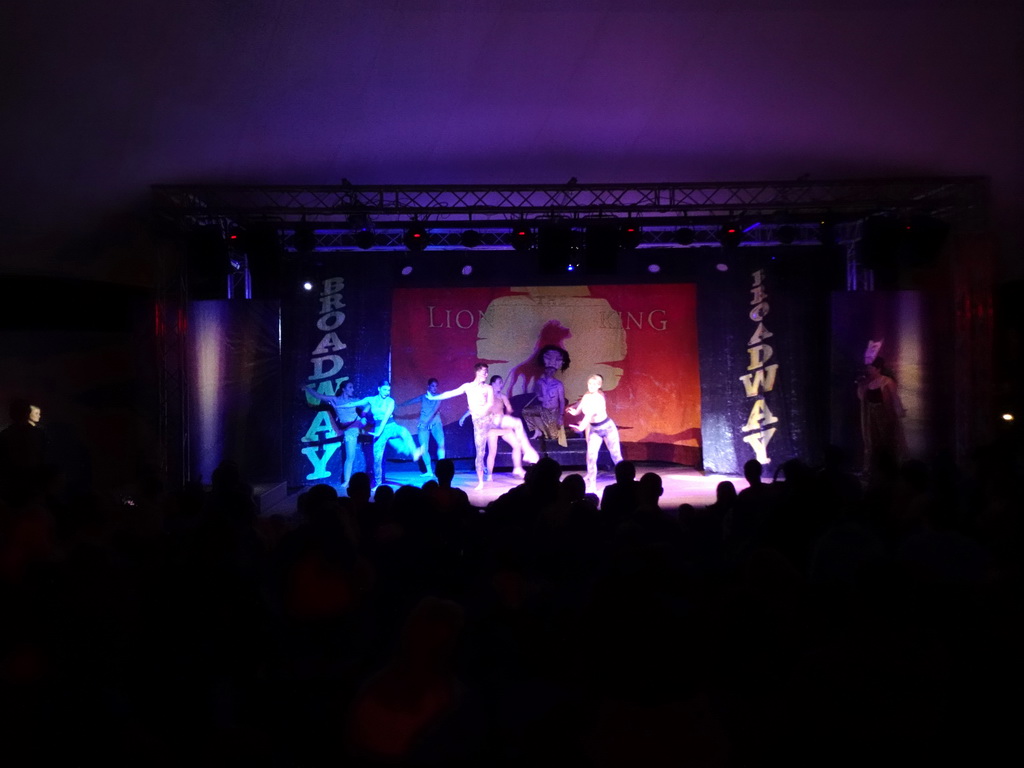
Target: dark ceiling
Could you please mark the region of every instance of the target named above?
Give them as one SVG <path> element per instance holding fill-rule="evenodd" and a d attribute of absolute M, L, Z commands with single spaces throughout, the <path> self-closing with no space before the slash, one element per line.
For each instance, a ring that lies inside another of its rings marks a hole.
<path fill-rule="evenodd" d="M 146 209 L 150 184 L 208 182 L 402 184 L 614 182 L 684 182 L 923 175 L 986 175 L 993 179 L 994 207 L 1008 273 L 1020 271 L 1018 222 L 1024 219 L 1024 8 L 1023 0 L 774 0 L 378 0 L 106 0 L 96 3 L 42 0 L 5 9 L 0 54 L 4 106 L 0 245 L 9 270 L 89 274 L 117 272 L 102 249 L 68 249 L 98 228 Z"/>

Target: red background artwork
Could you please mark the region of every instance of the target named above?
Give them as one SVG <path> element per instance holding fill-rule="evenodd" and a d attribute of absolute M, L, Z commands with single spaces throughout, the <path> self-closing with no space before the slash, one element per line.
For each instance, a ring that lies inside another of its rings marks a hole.
<path fill-rule="evenodd" d="M 561 376 L 569 402 L 576 402 L 586 389 L 586 379 L 595 372 L 603 375 L 609 413 L 620 427 L 625 457 L 634 460 L 661 460 L 693 465 L 699 461 L 700 429 L 700 391 L 696 320 L 696 290 L 693 284 L 611 285 L 559 287 L 439 288 L 396 289 L 393 294 L 391 372 L 394 398 L 400 403 L 424 392 L 428 377 L 438 377 L 442 392 L 472 379 L 474 362 L 489 362 L 492 373 L 506 378 L 506 391 L 512 398 L 530 391 L 535 351 L 549 342 L 567 349 L 573 362 Z M 443 404 L 442 414 L 446 424 L 458 419 L 465 410 L 465 399 L 457 398 Z M 397 419 L 414 430 L 419 408 L 410 405 L 397 411 Z"/>

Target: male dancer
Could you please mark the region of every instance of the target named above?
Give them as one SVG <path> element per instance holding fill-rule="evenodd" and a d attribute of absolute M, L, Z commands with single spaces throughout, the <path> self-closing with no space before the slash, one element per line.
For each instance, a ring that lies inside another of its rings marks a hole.
<path fill-rule="evenodd" d="M 527 440 L 521 419 L 504 414 L 491 412 L 494 401 L 494 390 L 487 381 L 489 366 L 485 363 L 477 363 L 474 368 L 475 374 L 474 379 L 455 389 L 438 394 L 425 393 L 426 398 L 434 400 L 444 400 L 465 393 L 474 428 L 475 460 L 475 467 L 478 480 L 477 490 L 482 489 L 484 484 L 484 470 L 488 433 L 490 429 L 495 428 L 512 430 L 522 452 L 524 461 L 528 463 L 536 463 L 540 457 Z"/>
<path fill-rule="evenodd" d="M 570 360 L 567 352 L 556 345 L 547 345 L 540 350 L 537 356 L 537 362 L 544 367 L 544 374 L 536 380 L 533 388 L 535 399 L 522 410 L 523 420 L 532 431 L 533 439 L 542 436 L 546 439 L 555 440 L 560 438 L 564 446 L 563 414 L 566 404 L 563 383 L 554 376 L 557 370 L 565 371 L 569 366 Z"/>
<path fill-rule="evenodd" d="M 418 440 L 423 452 L 422 456 L 426 470 L 422 477 L 433 477 L 429 447 L 430 438 L 432 434 L 437 444 L 437 457 L 439 461 L 445 458 L 445 442 L 443 424 L 439 413 L 440 409 L 440 402 L 429 398 L 425 394 L 409 399 L 397 407 L 404 407 L 419 401 L 421 408 L 418 425 Z M 438 379 L 430 378 L 427 383 L 427 393 L 436 395 L 439 387 Z"/>
<path fill-rule="evenodd" d="M 587 443 L 586 464 L 587 470 L 585 478 L 587 492 L 596 494 L 597 458 L 602 442 L 606 445 L 614 463 L 618 465 L 622 460 L 618 430 L 613 420 L 608 416 L 605 396 L 602 390 L 603 376 L 594 373 L 587 381 L 588 392 L 582 398 L 578 404 L 567 409 L 568 413 L 574 416 L 581 413 L 583 418 L 578 425 L 571 425 L 574 429 L 585 434 Z"/>
<path fill-rule="evenodd" d="M 415 462 L 423 452 L 423 447 L 417 448 L 408 430 L 390 419 L 395 407 L 395 401 L 390 396 L 391 387 L 389 381 L 383 380 L 378 384 L 378 394 L 350 403 L 354 407 L 368 405 L 375 422 L 375 427 L 373 433 L 374 487 L 383 484 L 383 459 L 386 446 L 390 442 L 396 451 L 401 454 L 411 456 Z"/>
<path fill-rule="evenodd" d="M 491 426 L 487 432 L 487 452 L 485 481 L 491 481 L 497 452 L 497 445 L 499 437 L 505 440 L 510 446 L 512 450 L 513 470 L 512 474 L 520 478 L 525 477 L 525 472 L 522 467 L 522 447 L 512 428 L 502 428 Z M 504 380 L 500 375 L 490 376 L 489 382 L 494 393 L 494 397 L 490 412 L 493 415 L 512 415 L 513 409 L 508 397 L 503 391 Z M 459 420 L 460 428 L 471 413 L 468 409 Z"/>
<path fill-rule="evenodd" d="M 350 380 L 346 380 L 342 386 L 341 396 L 330 396 L 321 394 L 308 385 L 303 389 L 314 398 L 327 403 L 334 408 L 336 429 L 343 435 L 345 454 L 341 487 L 347 488 L 352 475 L 357 448 L 359 431 L 365 422 L 356 410 L 358 402 L 354 395 L 354 383 Z"/>

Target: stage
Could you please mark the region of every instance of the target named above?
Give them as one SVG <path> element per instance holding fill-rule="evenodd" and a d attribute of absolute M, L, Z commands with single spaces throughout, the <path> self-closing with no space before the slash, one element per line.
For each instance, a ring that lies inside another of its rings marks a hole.
<path fill-rule="evenodd" d="M 655 472 L 662 477 L 664 491 L 661 501 L 662 509 L 672 510 L 684 503 L 700 506 L 711 504 L 715 499 L 715 493 L 718 483 L 724 480 L 731 480 L 739 491 L 748 486 L 746 481 L 738 477 L 704 473 L 692 468 L 655 462 L 637 462 L 637 478 L 647 472 Z M 523 482 L 507 471 L 495 472 L 492 480 L 481 490 L 475 490 L 477 476 L 471 471 L 458 471 L 453 484 L 467 493 L 472 504 L 481 508 Z M 424 478 L 411 462 L 388 461 L 386 483 L 395 489 L 403 485 L 421 486 L 431 478 Z M 289 517 L 294 514 L 300 489 L 261 512 L 266 517 L 277 515 Z M 608 470 L 598 474 L 598 489 L 600 494 L 606 486 L 614 482 L 614 474 Z M 581 470 L 565 470 L 562 475 L 577 473 L 583 475 Z M 345 491 L 335 486 L 341 496 Z"/>

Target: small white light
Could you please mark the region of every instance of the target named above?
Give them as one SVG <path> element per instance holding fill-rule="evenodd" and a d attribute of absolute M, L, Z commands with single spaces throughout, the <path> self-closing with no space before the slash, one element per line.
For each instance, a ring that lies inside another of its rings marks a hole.
<path fill-rule="evenodd" d="M 720 263 L 716 265 L 716 269 L 721 272 L 726 272 L 729 268 L 727 264 L 724 263 Z"/>
<path fill-rule="evenodd" d="M 307 291 L 311 291 L 313 289 L 313 285 L 311 282 L 307 281 L 303 283 L 303 289 Z"/>
<path fill-rule="evenodd" d="M 656 264 L 657 263 L 649 264 L 647 268 L 650 273 L 657 273 L 661 271 L 660 265 Z"/>
<path fill-rule="evenodd" d="M 402 276 L 407 276 L 413 273 L 413 266 L 406 265 L 408 266 L 403 267 L 401 271 Z"/>
<path fill-rule="evenodd" d="M 1014 421 L 1014 415 L 1008 412 L 1007 413 L 1003 413 L 1001 417 L 1003 421 L 1010 422 Z"/>
<path fill-rule="evenodd" d="M 461 273 L 463 276 L 467 276 L 471 275 L 473 271 L 473 267 L 470 265 L 466 265 L 461 268 Z"/>

